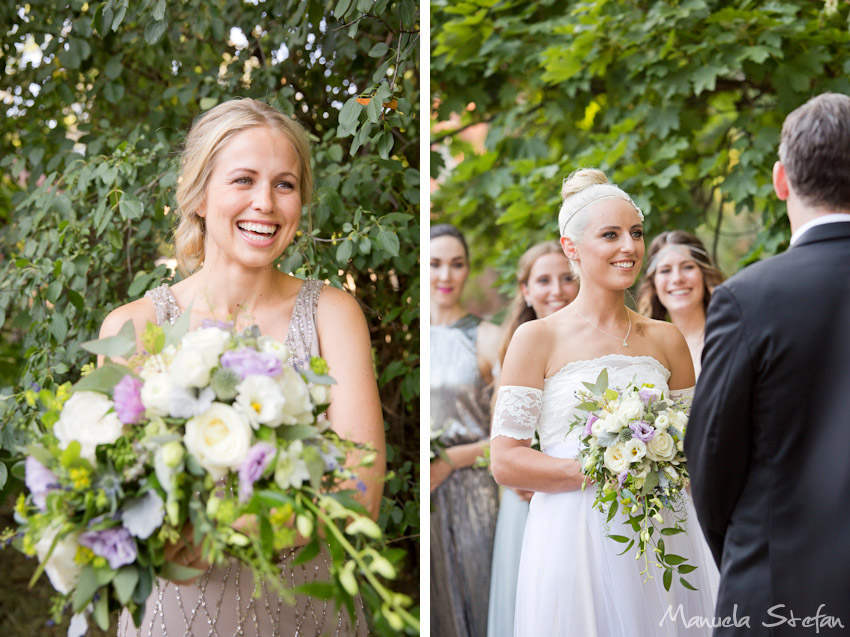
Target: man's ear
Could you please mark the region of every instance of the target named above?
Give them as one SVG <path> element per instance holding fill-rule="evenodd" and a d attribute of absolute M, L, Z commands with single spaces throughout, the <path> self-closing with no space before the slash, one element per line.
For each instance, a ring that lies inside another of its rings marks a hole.
<path fill-rule="evenodd" d="M 776 161 L 773 167 L 772 178 L 774 189 L 779 199 L 783 201 L 787 200 L 789 193 L 789 187 L 786 173 L 784 165 L 780 161 Z"/>

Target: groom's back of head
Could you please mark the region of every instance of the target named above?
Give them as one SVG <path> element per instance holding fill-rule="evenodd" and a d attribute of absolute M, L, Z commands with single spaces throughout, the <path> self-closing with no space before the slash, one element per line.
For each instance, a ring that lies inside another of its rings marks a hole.
<path fill-rule="evenodd" d="M 790 113 L 783 124 L 779 149 L 779 158 L 785 169 L 788 180 L 801 200 L 807 205 L 837 212 L 850 212 L 850 96 L 834 93 L 826 93 L 813 98 Z"/>

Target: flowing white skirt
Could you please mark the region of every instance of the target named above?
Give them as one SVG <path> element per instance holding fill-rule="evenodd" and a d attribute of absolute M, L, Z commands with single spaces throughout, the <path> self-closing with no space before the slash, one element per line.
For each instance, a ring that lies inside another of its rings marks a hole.
<path fill-rule="evenodd" d="M 635 547 L 623 555 L 617 555 L 626 547 L 605 536 L 609 533 L 631 537 L 631 527 L 622 524 L 624 517 L 618 513 L 605 532 L 603 515 L 592 507 L 596 487 L 589 484 L 586 490 L 554 494 L 536 493 L 532 500 L 524 534 L 517 590 L 515 637 L 563 636 L 608 637 L 710 635 L 709 621 L 713 618 L 719 575 L 703 537 L 692 504 L 687 502 L 688 532 L 664 538 L 667 552 L 686 557 L 697 569 L 685 577 L 698 591 L 685 590 L 675 573 L 670 591 L 664 589 L 662 579 L 663 571 L 650 563 L 651 580 L 644 583 L 645 575 L 640 574 L 646 567 L 645 559 L 635 560 Z M 559 444 L 547 449 L 546 454 L 557 457 L 574 457 L 575 445 Z"/>

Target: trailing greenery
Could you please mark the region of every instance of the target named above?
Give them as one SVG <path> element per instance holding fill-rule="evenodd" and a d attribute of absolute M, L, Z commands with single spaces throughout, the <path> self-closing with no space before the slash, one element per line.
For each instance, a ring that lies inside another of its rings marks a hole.
<path fill-rule="evenodd" d="M 204 2 L 47 0 L 0 5 L 0 60 L 5 68 L 0 93 L 6 115 L 0 122 L 0 476 L 4 499 L 20 487 L 21 442 L 38 425 L 37 392 L 75 379 L 82 365 L 92 359 L 79 344 L 95 337 L 105 315 L 116 306 L 139 297 L 170 275 L 167 266 L 180 145 L 194 118 L 217 103 L 240 95 L 267 101 L 303 123 L 314 142 L 315 198 L 279 267 L 298 275 L 325 279 L 354 293 L 370 325 L 389 446 L 389 478 L 379 521 L 393 548 L 406 548 L 400 571 L 408 575 L 405 592 L 418 595 L 419 300 L 418 4 L 415 0 L 243 1 Z"/>
<path fill-rule="evenodd" d="M 771 176 L 782 122 L 788 113 L 814 95 L 828 91 L 850 93 L 850 6 L 847 2 L 798 0 L 615 0 L 522 2 L 518 0 L 437 0 L 431 3 L 432 54 L 431 68 L 435 131 L 432 137 L 432 174 L 443 173 L 442 184 L 432 198 L 435 215 L 467 229 L 479 248 L 473 251 L 479 263 L 498 264 L 504 273 L 511 271 L 519 255 L 533 242 L 554 236 L 561 180 L 580 166 L 597 166 L 633 195 L 645 213 L 648 237 L 666 229 L 708 227 L 710 248 L 716 251 L 724 220 L 744 213 L 759 220 L 760 232 L 739 266 L 785 249 L 790 233 L 784 206 L 772 193 Z M 484 152 L 477 152 L 459 133 L 480 122 L 488 126 Z M 447 170 L 445 158 L 464 155 L 458 166 Z"/>

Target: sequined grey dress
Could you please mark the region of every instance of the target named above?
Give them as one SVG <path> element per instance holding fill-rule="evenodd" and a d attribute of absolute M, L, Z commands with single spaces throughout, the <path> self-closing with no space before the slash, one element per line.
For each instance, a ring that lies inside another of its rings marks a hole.
<path fill-rule="evenodd" d="M 151 637 L 203 636 L 296 637 L 366 635 L 366 623 L 361 601 L 357 600 L 355 626 L 351 626 L 347 611 L 337 612 L 333 602 L 299 595 L 294 606 L 283 601 L 269 588 L 263 587 L 261 597 L 253 598 L 254 581 L 251 569 L 234 560 L 220 567 L 213 567 L 194 584 L 179 586 L 168 580 L 157 580 L 148 601 L 141 627 L 137 631 L 129 613 L 123 613 L 119 621 L 118 636 Z M 310 355 L 319 355 L 317 328 L 317 306 L 323 283 L 315 280 L 306 280 L 297 295 L 285 343 L 288 349 L 300 360 L 309 360 Z M 280 563 L 285 584 L 291 587 L 316 580 L 327 581 L 329 559 L 324 552 L 308 563 L 295 567 L 291 563 L 298 551 L 294 548 L 284 554 Z M 168 286 L 163 285 L 145 294 L 155 305 L 158 324 L 173 323 L 182 313 Z"/>
<path fill-rule="evenodd" d="M 489 470 L 470 467 L 454 471 L 431 495 L 430 553 L 431 575 L 430 579 L 431 635 L 442 637 L 485 637 L 487 629 L 489 578 L 498 505 L 498 488 Z M 431 326 L 430 331 L 430 401 L 432 427 L 443 432 L 440 439 L 447 447 L 489 439 L 490 405 L 491 390 L 480 376 L 477 358 L 477 334 L 481 319 L 468 315 L 447 326 Z"/>

